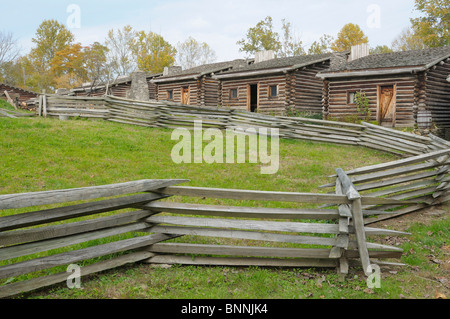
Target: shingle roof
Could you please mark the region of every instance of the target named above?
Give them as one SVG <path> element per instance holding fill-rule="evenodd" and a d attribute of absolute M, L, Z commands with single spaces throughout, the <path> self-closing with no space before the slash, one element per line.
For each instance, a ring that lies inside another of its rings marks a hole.
<path fill-rule="evenodd" d="M 444 59 L 450 56 L 450 47 L 446 45 L 446 47 L 432 48 L 431 49 L 419 50 L 370 55 L 341 65 L 332 66 L 327 70 L 320 73 L 351 71 L 377 69 L 397 68 L 416 67 L 424 67 L 431 63 Z"/>
<path fill-rule="evenodd" d="M 188 69 L 182 71 L 172 75 L 168 75 L 159 77 L 158 81 L 184 76 L 188 76 L 190 75 L 194 76 L 204 74 L 209 74 L 219 72 L 226 71 L 230 69 L 242 66 L 245 66 L 253 62 L 253 60 L 235 59 L 237 60 L 206 64 L 202 65 Z"/>
<path fill-rule="evenodd" d="M 222 73 L 225 74 L 262 70 L 285 68 L 296 66 L 305 66 L 329 59 L 332 59 L 334 63 L 340 64 L 337 62 L 347 53 L 325 53 L 327 54 L 311 55 L 307 55 L 290 57 L 282 58 L 277 58 L 262 62 L 235 68 L 229 71 Z"/>

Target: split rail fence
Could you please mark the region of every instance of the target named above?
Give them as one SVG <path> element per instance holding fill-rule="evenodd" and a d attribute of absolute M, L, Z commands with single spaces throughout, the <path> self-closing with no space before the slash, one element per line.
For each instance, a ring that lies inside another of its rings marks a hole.
<path fill-rule="evenodd" d="M 368 242 L 367 237 L 375 235 L 399 236 L 407 233 L 364 226 L 364 216 L 375 212 L 362 209 L 363 205 L 407 205 L 416 203 L 359 195 L 344 171 L 338 169 L 336 194 L 319 194 L 258 191 L 174 186 L 187 180 L 144 180 L 113 185 L 8 195 L 0 195 L 0 244 L 0 279 L 7 282 L 0 286 L 0 297 L 4 298 L 66 281 L 70 275 L 65 271 L 48 275 L 49 268 L 56 272 L 61 267 L 101 257 L 106 259 L 80 267 L 82 276 L 137 262 L 173 264 L 244 266 L 307 267 L 336 267 L 341 274 L 347 274 L 350 265 L 361 265 L 366 275 L 370 274 L 369 264 L 384 264 L 380 259 L 401 257 L 402 250 L 397 247 Z M 186 199 L 198 197 L 232 199 L 238 201 L 298 202 L 299 208 L 274 208 L 239 206 L 206 205 L 197 203 L 186 203 Z M 301 209 L 301 203 L 336 205 L 334 209 Z M 198 244 L 198 236 L 216 240 L 222 238 L 224 242 L 209 244 Z M 32 273 L 32 279 L 20 277 Z M 16 212 L 29 207 L 30 212 Z M 255 244 L 246 247 L 250 241 Z"/>
<path fill-rule="evenodd" d="M 362 168 L 346 172 L 361 193 L 384 197 L 401 198 L 417 197 L 424 200 L 421 204 L 401 209 L 385 206 L 385 210 L 394 216 L 415 211 L 430 205 L 439 204 L 450 199 L 450 161 L 449 156 L 450 142 L 444 140 L 431 134 L 424 136 L 383 127 L 367 123 L 357 124 L 296 117 L 278 117 L 224 108 L 198 107 L 160 101 L 140 102 L 112 96 L 98 97 L 73 97 L 49 95 L 42 95 L 38 110 L 39 115 L 54 116 L 77 116 L 91 118 L 100 118 L 110 121 L 141 126 L 167 128 L 183 128 L 193 129 L 199 120 L 202 124 L 202 128 L 234 129 L 265 128 L 278 130 L 280 138 L 304 140 L 365 147 L 391 153 L 405 159 L 373 167 Z M 392 212 L 398 210 L 397 215 Z"/>
<path fill-rule="evenodd" d="M 104 256 L 112 258 L 82 267 L 82 276 L 138 261 L 171 264 L 240 265 L 304 267 L 336 267 L 341 274 L 348 273 L 348 266 L 359 265 L 367 275 L 370 264 L 391 263 L 380 259 L 400 258 L 403 252 L 397 247 L 379 244 L 367 239 L 372 236 L 398 236 L 406 233 L 370 227 L 373 222 L 402 215 L 450 200 L 450 143 L 432 135 L 424 136 L 402 132 L 365 123 L 355 124 L 301 118 L 275 117 L 221 108 L 216 109 L 195 107 L 167 102 L 138 102 L 115 97 L 81 98 L 42 95 L 39 101 L 38 116 L 77 116 L 151 127 L 174 128 L 182 127 L 193 128 L 197 120 L 202 120 L 202 126 L 223 129 L 265 127 L 279 129 L 280 137 L 285 138 L 363 146 L 390 152 L 400 156 L 400 160 L 347 171 L 339 169 L 330 178 L 333 182 L 322 187 L 333 189 L 327 194 L 312 194 L 201 188 L 173 186 L 187 181 L 179 180 L 150 180 L 87 188 L 24 194 L 0 195 L 0 271 L 0 278 L 8 283 L 0 286 L 0 297 L 6 297 L 67 280 L 67 272 L 17 281 L 20 276 L 56 267 Z M 222 198 L 240 201 L 298 202 L 298 208 L 293 209 L 208 205 L 187 202 L 191 198 Z M 223 238 L 226 242 L 207 244 L 196 244 L 195 236 L 213 239 Z M 22 213 L 21 209 L 42 206 L 40 210 Z M 302 209 L 302 203 L 315 204 L 315 209 Z M 82 248 L 72 248 L 82 243 L 90 244 Z M 244 246 L 249 241 L 257 241 L 253 246 Z M 46 206 L 65 203 L 63 207 Z M 73 201 L 90 201 L 81 204 Z"/>

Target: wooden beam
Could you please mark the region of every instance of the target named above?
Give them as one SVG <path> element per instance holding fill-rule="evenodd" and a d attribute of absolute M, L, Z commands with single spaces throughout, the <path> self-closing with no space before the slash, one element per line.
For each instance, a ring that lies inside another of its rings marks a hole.
<path fill-rule="evenodd" d="M 143 180 L 137 181 L 100 186 L 49 191 L 29 193 L 14 194 L 4 195 L 0 195 L 0 210 L 21 208 L 41 205 L 45 205 L 95 199 L 106 197 L 143 192 L 147 192 L 172 185 L 183 183 L 189 180 Z"/>

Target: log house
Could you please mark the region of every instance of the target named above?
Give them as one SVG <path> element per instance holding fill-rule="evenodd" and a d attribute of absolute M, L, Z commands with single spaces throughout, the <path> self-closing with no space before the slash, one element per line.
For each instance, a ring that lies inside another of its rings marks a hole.
<path fill-rule="evenodd" d="M 217 107 L 220 103 L 220 96 L 219 94 L 220 82 L 212 76 L 234 69 L 237 67 L 243 67 L 254 62 L 251 60 L 238 59 L 233 61 L 222 62 L 203 65 L 192 68 L 183 71 L 180 67 L 172 67 L 166 68 L 165 73 L 160 77 L 150 81 L 155 84 L 157 93 L 156 99 L 159 101 L 171 101 L 187 105 L 191 105 L 211 107 Z"/>
<path fill-rule="evenodd" d="M 317 76 L 324 81 L 323 84 L 324 118 L 342 118 L 358 115 L 355 99 L 356 92 L 364 92 L 368 98 L 370 114 L 370 121 L 377 121 L 380 125 L 390 127 L 408 127 L 431 128 L 436 127 L 446 129 L 450 129 L 450 83 L 446 80 L 450 72 L 450 46 L 437 48 L 382 54 L 370 55 L 356 59 L 321 72 Z"/>
<path fill-rule="evenodd" d="M 255 63 L 212 76 L 221 82 L 220 97 L 221 106 L 253 112 L 257 112 L 275 115 L 298 114 L 306 113 L 311 114 L 322 114 L 322 97 L 323 81 L 316 77 L 317 73 L 327 69 L 332 65 L 346 62 L 347 53 L 330 53 L 328 54 L 299 56 L 283 58 L 275 58 L 267 54 L 261 58 L 256 57 Z"/>

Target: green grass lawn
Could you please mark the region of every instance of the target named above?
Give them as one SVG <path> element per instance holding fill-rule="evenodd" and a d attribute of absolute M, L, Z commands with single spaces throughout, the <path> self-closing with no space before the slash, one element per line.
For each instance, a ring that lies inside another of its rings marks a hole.
<path fill-rule="evenodd" d="M 61 121 L 54 119 L 31 118 L 14 120 L 0 118 L 0 194 L 30 192 L 101 185 L 144 179 L 189 179 L 189 186 L 296 192 L 327 192 L 317 187 L 333 180 L 326 176 L 333 175 L 338 166 L 345 170 L 395 160 L 394 156 L 377 151 L 356 147 L 287 140 L 280 140 L 280 169 L 276 175 L 261 175 L 259 164 L 175 164 L 170 157 L 172 148 L 178 142 L 171 139 L 172 130 L 152 129 L 100 121 L 75 120 Z M 428 256 L 433 249 L 442 253 L 442 248 L 448 241 L 448 219 L 439 218 L 434 225 L 415 225 L 416 237 L 407 240 L 401 245 L 418 252 L 413 258 L 407 254 L 404 259 L 410 266 L 384 275 L 382 289 L 367 290 L 365 279 L 354 269 L 349 281 L 338 282 L 335 270 L 305 269 L 280 269 L 209 267 L 181 267 L 161 268 L 144 265 L 134 265 L 83 278 L 81 290 L 70 290 L 61 285 L 24 296 L 31 298 L 272 298 L 370 298 L 435 297 L 426 286 L 441 287 L 442 283 L 433 277 L 441 278 L 443 273 L 441 265 L 434 263 L 424 269 L 427 273 L 415 278 L 416 289 L 409 286 L 411 267 L 421 267 L 429 262 Z M 436 240 L 419 249 L 419 241 L 435 228 Z M 205 203 L 218 204 L 233 204 L 233 201 L 215 199 Z M 283 203 L 283 207 L 297 207 L 290 203 Z M 269 206 L 275 203 L 266 202 L 256 204 Z M 20 213 L 26 210 L 1 213 Z M 242 205 L 251 205 L 256 203 L 247 202 Z M 428 280 L 419 277 L 434 278 Z"/>

